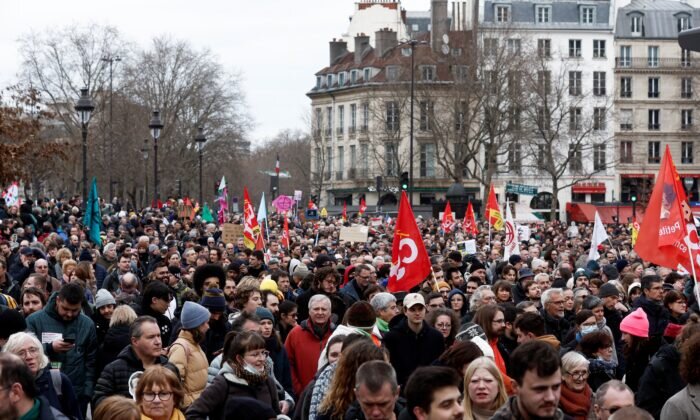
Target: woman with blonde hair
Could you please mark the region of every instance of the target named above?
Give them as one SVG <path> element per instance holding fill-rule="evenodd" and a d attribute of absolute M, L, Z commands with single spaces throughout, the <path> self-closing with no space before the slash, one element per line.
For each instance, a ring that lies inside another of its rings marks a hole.
<path fill-rule="evenodd" d="M 97 406 L 93 415 L 93 420 L 141 420 L 141 415 L 138 406 L 134 400 L 119 395 L 115 395 L 106 398 Z"/>
<path fill-rule="evenodd" d="M 146 369 L 138 382 L 135 394 L 136 402 L 142 414 L 141 420 L 185 420 L 185 416 L 180 409 L 185 393 L 178 377 L 174 372 L 160 365 L 154 365 Z"/>
<path fill-rule="evenodd" d="M 56 263 L 54 269 L 57 278 L 63 278 L 63 263 L 67 260 L 72 259 L 72 255 L 71 251 L 67 248 L 59 248 L 55 255 Z"/>
<path fill-rule="evenodd" d="M 130 326 L 136 320 L 137 315 L 133 309 L 127 305 L 120 305 L 115 308 L 109 323 L 109 327 L 101 344 L 98 349 L 96 366 L 97 378 L 107 364 L 117 359 L 118 356 L 122 349 L 131 343 L 130 336 Z"/>
<path fill-rule="evenodd" d="M 63 261 L 61 269 L 62 273 L 61 284 L 65 284 L 70 283 L 73 279 L 73 275 L 75 270 L 77 266 L 77 262 L 70 258 Z"/>
<path fill-rule="evenodd" d="M 464 380 L 464 393 L 463 403 L 465 420 L 486 420 L 491 418 L 498 408 L 505 404 L 508 398 L 503 378 L 498 368 L 491 358 L 485 357 L 479 357 L 470 363 L 466 370 Z"/>

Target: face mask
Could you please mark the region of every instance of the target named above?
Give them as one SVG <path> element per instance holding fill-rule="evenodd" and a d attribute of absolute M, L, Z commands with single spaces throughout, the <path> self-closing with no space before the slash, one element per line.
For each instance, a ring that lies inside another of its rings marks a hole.
<path fill-rule="evenodd" d="M 584 327 L 581 329 L 581 335 L 584 336 L 591 333 L 595 332 L 599 329 L 598 328 L 595 324 L 594 326 L 590 326 Z"/>
<path fill-rule="evenodd" d="M 603 329 L 606 325 L 606 318 L 604 318 L 599 322 L 598 321 L 597 326 L 599 329 Z"/>
<path fill-rule="evenodd" d="M 251 365 L 246 362 L 243 367 L 245 371 L 246 371 L 252 374 L 259 375 L 260 373 L 255 367 Z"/>

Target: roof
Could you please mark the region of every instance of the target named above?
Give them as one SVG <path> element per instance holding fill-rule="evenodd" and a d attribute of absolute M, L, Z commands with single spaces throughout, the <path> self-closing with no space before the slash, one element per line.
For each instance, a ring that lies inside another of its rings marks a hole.
<path fill-rule="evenodd" d="M 662 0 L 633 0 L 630 4 L 618 10 L 615 34 L 615 38 L 677 39 L 678 35 L 678 24 L 677 22 L 679 15 L 690 15 L 691 19 L 691 27 L 696 26 L 700 23 L 700 10 L 680 1 Z M 642 15 L 642 32 L 641 36 L 632 34 L 631 20 L 634 15 Z"/>
<path fill-rule="evenodd" d="M 495 6 L 510 6 L 510 21 L 507 25 L 515 25 L 519 27 L 545 28 L 551 25 L 557 25 L 568 29 L 574 25 L 576 29 L 597 29 L 601 27 L 609 27 L 609 20 L 611 9 L 611 2 L 607 0 L 592 0 L 579 2 L 570 0 L 556 0 L 544 1 L 538 0 L 520 1 L 485 0 L 483 24 L 491 24 L 504 25 L 495 21 Z M 551 24 L 536 24 L 536 14 L 537 8 L 534 6 L 551 6 Z M 595 7 L 593 25 L 580 23 L 582 7 Z"/>

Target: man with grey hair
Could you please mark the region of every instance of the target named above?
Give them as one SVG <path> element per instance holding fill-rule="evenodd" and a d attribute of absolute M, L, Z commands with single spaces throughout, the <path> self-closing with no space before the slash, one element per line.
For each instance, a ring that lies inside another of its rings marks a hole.
<path fill-rule="evenodd" d="M 108 272 L 112 271 L 113 268 L 116 267 L 117 261 L 117 247 L 115 243 L 111 242 L 105 245 L 103 249 L 102 255 L 97 259 L 97 264 L 100 265 Z"/>
<path fill-rule="evenodd" d="M 545 321 L 545 330 L 546 334 L 552 334 L 562 343 L 570 327 L 569 323 L 565 318 L 565 302 L 562 288 L 550 288 L 543 293 L 541 297 L 542 308 L 541 313 Z"/>
<path fill-rule="evenodd" d="M 34 263 L 34 272 L 45 276 L 47 280 L 51 285 L 51 291 L 58 291 L 61 286 L 61 282 L 56 278 L 51 276 L 49 272 L 49 264 L 47 260 L 42 258 L 38 258 Z"/>
<path fill-rule="evenodd" d="M 469 308 L 472 315 L 481 307 L 490 304 L 495 303 L 495 295 L 490 285 L 482 285 L 477 288 L 472 295 L 469 300 Z"/>
<path fill-rule="evenodd" d="M 599 387 L 595 394 L 593 409 L 597 420 L 606 420 L 621 408 L 634 406 L 634 392 L 625 384 L 618 380 L 610 380 Z"/>
<path fill-rule="evenodd" d="M 404 405 L 399 402 L 399 389 L 395 371 L 391 365 L 384 361 L 374 360 L 366 362 L 359 367 L 355 376 L 355 393 L 356 399 L 345 413 L 345 418 L 360 419 L 397 419 Z"/>
<path fill-rule="evenodd" d="M 294 392 L 299 395 L 314 377 L 321 352 L 336 326 L 330 322 L 331 312 L 331 301 L 326 295 L 316 294 L 311 297 L 308 304 L 309 317 L 293 328 L 285 340 L 285 347 L 290 364 Z"/>
<path fill-rule="evenodd" d="M 375 312 L 377 317 L 373 333 L 375 336 L 381 339 L 385 333 L 389 332 L 389 323 L 395 316 L 399 314 L 396 297 L 390 293 L 386 292 L 380 292 L 373 297 L 370 302 Z"/>

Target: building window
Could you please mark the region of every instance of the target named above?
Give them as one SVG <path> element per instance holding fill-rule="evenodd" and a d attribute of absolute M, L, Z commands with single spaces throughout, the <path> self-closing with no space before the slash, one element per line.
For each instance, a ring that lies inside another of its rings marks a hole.
<path fill-rule="evenodd" d="M 537 107 L 537 129 L 541 131 L 547 131 L 551 129 L 551 116 L 548 110 L 543 107 Z"/>
<path fill-rule="evenodd" d="M 357 81 L 357 72 L 356 70 L 352 70 L 350 74 L 350 83 L 354 85 Z"/>
<path fill-rule="evenodd" d="M 326 159 L 327 163 L 326 172 L 326 179 L 330 180 L 333 168 L 333 157 L 332 150 L 333 150 L 331 146 L 327 146 L 326 149 Z"/>
<path fill-rule="evenodd" d="M 432 81 L 434 80 L 435 72 L 435 67 L 433 66 L 427 65 L 429 66 L 421 66 L 421 77 L 423 81 Z"/>
<path fill-rule="evenodd" d="M 574 132 L 581 129 L 582 108 L 578 107 L 571 107 L 569 111 L 569 131 Z"/>
<path fill-rule="evenodd" d="M 342 180 L 344 175 L 344 147 L 342 146 L 338 146 L 338 154 L 337 165 L 336 180 Z"/>
<path fill-rule="evenodd" d="M 364 179 L 369 176 L 368 172 L 369 160 L 369 147 L 367 143 L 361 143 L 360 146 L 360 178 Z"/>
<path fill-rule="evenodd" d="M 362 106 L 362 120 L 361 131 L 366 133 L 368 131 L 369 111 L 369 104 L 367 103 L 363 103 Z"/>
<path fill-rule="evenodd" d="M 332 114 L 333 108 L 331 107 L 327 107 L 326 110 L 326 135 L 329 136 L 331 135 L 333 123 L 333 118 Z"/>
<path fill-rule="evenodd" d="M 538 71 L 538 87 L 540 91 L 543 95 L 549 95 L 551 92 L 551 71 Z"/>
<path fill-rule="evenodd" d="M 509 22 L 510 11 L 510 7 L 505 5 L 496 5 L 495 8 L 495 12 L 496 22 L 500 23 L 504 23 Z"/>
<path fill-rule="evenodd" d="M 397 102 L 392 101 L 386 103 L 386 129 L 390 132 L 394 132 L 399 130 L 399 108 Z"/>
<path fill-rule="evenodd" d="M 605 144 L 595 144 L 593 151 L 593 165 L 595 171 L 602 171 L 606 169 L 606 148 Z"/>
<path fill-rule="evenodd" d="M 508 110 L 509 130 L 518 131 L 521 129 L 521 111 L 520 107 L 514 106 L 510 106 Z"/>
<path fill-rule="evenodd" d="M 508 83 L 508 89 L 510 93 L 515 97 L 519 94 L 522 87 L 522 75 L 521 71 L 517 70 L 510 70 L 507 75 Z"/>
<path fill-rule="evenodd" d="M 631 31 L 632 35 L 638 36 L 642 35 L 643 29 L 643 27 L 642 16 L 639 15 L 635 15 L 631 17 Z"/>
<path fill-rule="evenodd" d="M 538 6 L 540 5 L 536 6 L 537 23 L 543 24 L 546 23 L 550 23 L 551 21 L 551 12 L 552 10 L 551 6 Z"/>
<path fill-rule="evenodd" d="M 659 47 L 657 46 L 649 46 L 648 49 L 648 66 L 651 67 L 658 67 L 659 65 Z"/>
<path fill-rule="evenodd" d="M 331 74 L 327 75 L 326 86 L 327 88 L 331 88 L 333 84 L 333 76 L 334 75 Z"/>
<path fill-rule="evenodd" d="M 498 90 L 498 81 L 496 71 L 486 70 L 484 73 L 484 80 L 486 85 L 485 89 L 488 93 L 493 95 L 497 94 Z"/>
<path fill-rule="evenodd" d="M 412 27 L 412 32 L 418 32 L 419 30 L 419 24 L 412 24 L 411 29 Z"/>
<path fill-rule="evenodd" d="M 596 58 L 605 58 L 606 56 L 606 41 L 604 40 L 593 40 L 593 57 Z"/>
<path fill-rule="evenodd" d="M 693 155 L 693 144 L 692 140 L 687 142 L 682 142 L 682 152 L 681 163 L 684 164 L 691 164 L 694 162 Z"/>
<path fill-rule="evenodd" d="M 370 68 L 366 68 L 364 69 L 363 70 L 363 80 L 364 82 L 368 82 L 370 80 L 371 76 L 371 70 Z"/>
<path fill-rule="evenodd" d="M 690 16 L 684 15 L 686 16 L 679 16 L 677 22 L 678 32 L 692 28 L 691 27 L 691 25 Z"/>
<path fill-rule="evenodd" d="M 515 173 L 520 173 L 522 165 L 522 155 L 521 146 L 518 142 L 514 142 L 509 146 L 508 159 L 508 167 L 510 172 Z"/>
<path fill-rule="evenodd" d="M 385 143 L 385 160 L 386 170 L 385 174 L 388 176 L 394 176 L 398 175 L 398 165 L 397 146 L 393 143 Z"/>
<path fill-rule="evenodd" d="M 630 77 L 621 77 L 620 80 L 620 97 L 623 98 L 631 98 L 632 96 L 632 78 Z"/>
<path fill-rule="evenodd" d="M 386 71 L 386 76 L 388 81 L 395 81 L 398 79 L 399 67 L 397 66 L 387 66 Z"/>
<path fill-rule="evenodd" d="M 580 96 L 582 93 L 582 71 L 569 71 L 569 94 L 572 96 Z"/>
<path fill-rule="evenodd" d="M 576 144 L 569 144 L 569 170 L 572 172 L 580 172 L 582 169 L 582 154 L 580 146 Z"/>
<path fill-rule="evenodd" d="M 583 6 L 585 7 L 581 7 L 580 16 L 580 20 L 582 24 L 593 24 L 595 19 L 594 17 L 595 15 L 595 7 Z"/>
<path fill-rule="evenodd" d="M 350 133 L 353 134 L 355 133 L 357 125 L 357 108 L 356 104 L 351 104 L 350 107 L 350 118 L 351 116 L 350 123 Z"/>
<path fill-rule="evenodd" d="M 320 76 L 316 76 L 316 89 L 321 89 L 322 85 L 322 77 Z"/>
<path fill-rule="evenodd" d="M 659 96 L 659 78 L 657 77 L 650 77 L 648 80 L 648 97 L 651 98 L 658 98 Z"/>
<path fill-rule="evenodd" d="M 348 176 L 349 179 L 354 179 L 356 178 L 357 158 L 356 146 L 351 144 L 350 149 L 350 166 Z"/>
<path fill-rule="evenodd" d="M 344 132 L 344 105 L 340 105 L 339 107 L 338 105 L 338 122 L 337 133 L 341 136 Z"/>
<path fill-rule="evenodd" d="M 456 105 L 455 116 L 455 131 L 460 132 L 463 130 L 465 122 L 465 116 L 466 102 L 462 101 Z"/>
<path fill-rule="evenodd" d="M 511 55 L 519 56 L 521 52 L 521 39 L 515 38 L 511 38 L 507 40 L 507 52 Z"/>
<path fill-rule="evenodd" d="M 656 109 L 651 109 L 649 110 L 648 111 L 648 129 L 651 130 L 660 130 L 660 110 Z"/>
<path fill-rule="evenodd" d="M 420 144 L 420 176 L 427 178 L 435 178 L 435 144 L 430 143 Z"/>
<path fill-rule="evenodd" d="M 431 121 L 433 109 L 433 104 L 429 101 L 422 101 L 419 103 L 420 113 L 420 122 L 419 127 L 421 131 L 431 131 Z"/>
<path fill-rule="evenodd" d="M 498 39 L 494 38 L 484 38 L 484 55 L 487 56 L 494 56 L 498 53 L 499 47 Z"/>
<path fill-rule="evenodd" d="M 633 163 L 633 145 L 632 141 L 620 141 L 620 163 L 630 164 Z"/>
<path fill-rule="evenodd" d="M 569 42 L 569 57 L 572 58 L 580 58 L 581 56 L 581 40 L 574 39 L 570 39 Z"/>
<path fill-rule="evenodd" d="M 686 49 L 682 49 L 681 52 L 681 67 L 690 67 L 692 63 L 691 62 L 691 51 Z"/>
<path fill-rule="evenodd" d="M 551 58 L 551 39 L 538 39 L 537 44 L 538 57 L 541 58 Z"/>
<path fill-rule="evenodd" d="M 658 141 L 651 141 L 649 142 L 648 143 L 648 163 L 656 164 L 660 163 L 660 142 Z"/>
<path fill-rule="evenodd" d="M 681 98 L 686 98 L 684 99 L 692 98 L 692 79 L 690 78 L 682 78 L 681 83 Z"/>
<path fill-rule="evenodd" d="M 681 112 L 681 128 L 685 130 L 692 128 L 693 122 L 692 113 L 692 109 L 682 109 Z"/>
<path fill-rule="evenodd" d="M 632 109 L 621 109 L 619 114 L 620 118 L 620 130 L 625 131 L 632 130 L 633 126 L 633 113 Z"/>
<path fill-rule="evenodd" d="M 627 45 L 621 45 L 620 48 L 619 66 L 622 67 L 630 67 L 631 65 L 631 46 Z"/>
<path fill-rule="evenodd" d="M 593 110 L 593 130 L 606 130 L 606 112 L 605 108 L 595 107 Z"/>
<path fill-rule="evenodd" d="M 457 81 L 462 83 L 466 82 L 469 78 L 469 67 L 465 65 L 459 65 L 457 66 L 456 67 L 456 77 Z"/>
<path fill-rule="evenodd" d="M 320 136 L 321 132 L 322 125 L 323 123 L 322 112 L 321 108 L 316 108 L 314 113 L 315 117 L 314 121 L 315 121 L 314 133 L 316 136 Z"/>
<path fill-rule="evenodd" d="M 596 96 L 604 96 L 606 93 L 606 72 L 593 72 L 593 94 Z"/>
<path fill-rule="evenodd" d="M 339 87 L 341 87 L 345 85 L 345 79 L 346 75 L 345 72 L 341 72 L 343 73 L 339 73 L 338 78 L 338 83 Z"/>

